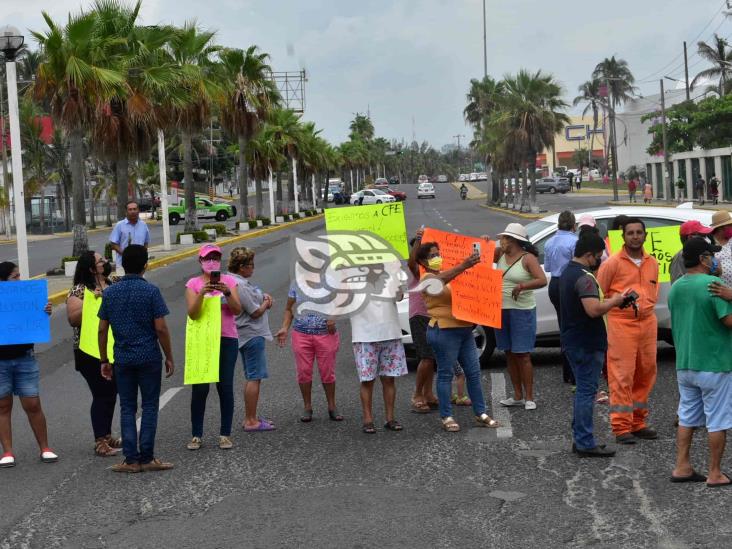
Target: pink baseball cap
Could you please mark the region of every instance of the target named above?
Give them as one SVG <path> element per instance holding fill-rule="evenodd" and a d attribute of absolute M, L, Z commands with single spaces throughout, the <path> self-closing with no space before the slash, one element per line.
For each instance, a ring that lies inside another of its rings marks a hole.
<path fill-rule="evenodd" d="M 223 255 L 220 247 L 216 245 L 212 244 L 204 244 L 200 249 L 198 254 L 199 258 L 204 258 L 212 253 L 217 253 Z"/>
<path fill-rule="evenodd" d="M 593 216 L 589 214 L 582 214 L 577 220 L 577 227 L 586 226 L 592 227 L 596 227 L 596 222 Z"/>

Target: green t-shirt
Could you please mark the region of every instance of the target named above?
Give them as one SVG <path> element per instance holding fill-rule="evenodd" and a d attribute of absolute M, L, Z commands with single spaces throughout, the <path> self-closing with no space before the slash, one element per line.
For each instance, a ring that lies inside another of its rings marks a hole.
<path fill-rule="evenodd" d="M 709 372 L 732 372 L 732 331 L 721 322 L 722 318 L 732 314 L 732 304 L 718 297 L 709 294 L 708 285 L 713 282 L 723 282 L 717 277 L 701 274 L 690 275 L 686 274 L 672 285 L 668 299 L 668 305 L 671 315 L 672 330 L 676 354 L 676 370 L 689 370 Z"/>

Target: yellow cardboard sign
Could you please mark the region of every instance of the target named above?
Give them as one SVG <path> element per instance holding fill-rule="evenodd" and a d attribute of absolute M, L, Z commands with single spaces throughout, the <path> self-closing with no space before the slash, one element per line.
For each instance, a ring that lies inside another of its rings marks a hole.
<path fill-rule="evenodd" d="M 409 255 L 408 242 L 404 211 L 404 205 L 401 201 L 391 203 L 325 209 L 326 231 L 339 231 L 370 232 L 379 236 L 393 246 L 402 259 L 407 259 Z"/>
<path fill-rule="evenodd" d="M 647 237 L 644 246 L 646 252 L 657 259 L 659 266 L 659 282 L 670 282 L 670 265 L 673 258 L 683 247 L 680 239 L 679 232 L 680 226 L 677 225 L 673 226 L 655 227 L 647 229 Z M 622 230 L 608 232 L 610 249 L 614 253 L 618 252 L 623 246 Z"/>
<path fill-rule="evenodd" d="M 186 327 L 185 356 L 184 384 L 214 383 L 219 381 L 219 364 L 222 316 L 221 311 L 221 297 L 204 297 L 199 318 L 195 320 L 188 317 Z"/>
<path fill-rule="evenodd" d="M 80 334 L 79 349 L 85 353 L 98 359 L 100 358 L 98 338 L 98 333 L 100 320 L 98 316 L 98 313 L 102 303 L 102 298 L 97 296 L 86 287 L 84 293 L 81 327 Z M 108 330 L 107 349 L 107 357 L 110 363 L 114 363 L 114 352 L 113 354 L 114 340 L 111 328 Z"/>

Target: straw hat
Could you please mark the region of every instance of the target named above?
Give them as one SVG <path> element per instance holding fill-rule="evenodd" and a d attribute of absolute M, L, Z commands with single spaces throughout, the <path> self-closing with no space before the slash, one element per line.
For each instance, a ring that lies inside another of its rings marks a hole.
<path fill-rule="evenodd" d="M 732 217 L 729 211 L 721 210 L 722 211 L 717 211 L 713 214 L 711 228 L 715 230 L 723 226 L 732 225 Z"/>
<path fill-rule="evenodd" d="M 510 223 L 503 232 L 500 233 L 496 236 L 508 236 L 520 241 L 529 242 L 528 234 L 524 226 L 519 223 Z M 732 219 L 730 222 L 732 223 Z"/>

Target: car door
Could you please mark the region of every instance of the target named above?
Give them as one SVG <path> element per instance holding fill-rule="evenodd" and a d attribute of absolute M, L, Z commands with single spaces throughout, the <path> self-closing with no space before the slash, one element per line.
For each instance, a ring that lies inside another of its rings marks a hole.
<path fill-rule="evenodd" d="M 369 205 L 370 204 L 375 204 L 376 202 L 376 198 L 373 192 L 368 190 L 367 191 L 363 191 L 363 204 Z"/>
<path fill-rule="evenodd" d="M 559 332 L 559 328 L 555 310 L 549 298 L 547 286 L 534 291 L 537 307 L 537 336 L 545 339 L 558 336 Z M 545 246 L 549 239 L 555 235 L 556 231 L 556 225 L 548 233 L 544 234 L 538 239 L 532 242 L 539 252 L 538 260 L 545 273 L 548 283 L 551 278 L 551 274 L 544 269 L 545 253 Z"/>
<path fill-rule="evenodd" d="M 208 209 L 204 200 L 200 199 L 196 199 L 196 216 L 199 218 L 205 218 L 211 216 L 211 212 Z"/>

